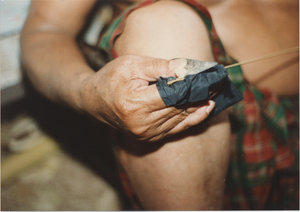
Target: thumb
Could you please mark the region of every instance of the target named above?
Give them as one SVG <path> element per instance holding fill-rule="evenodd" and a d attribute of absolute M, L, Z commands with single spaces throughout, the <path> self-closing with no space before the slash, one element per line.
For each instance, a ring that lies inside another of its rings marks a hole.
<path fill-rule="evenodd" d="M 144 80 L 149 81 L 157 81 L 160 76 L 164 77 L 168 77 L 172 76 L 175 77 L 175 73 L 174 72 L 177 68 L 185 65 L 186 63 L 186 59 L 180 59 L 168 60 L 148 57 L 142 61 L 139 65 L 139 71 L 138 69 L 139 77 Z"/>

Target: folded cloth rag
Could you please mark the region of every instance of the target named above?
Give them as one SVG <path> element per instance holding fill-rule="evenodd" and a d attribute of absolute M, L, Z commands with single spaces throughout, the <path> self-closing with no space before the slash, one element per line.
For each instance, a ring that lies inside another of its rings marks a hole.
<path fill-rule="evenodd" d="M 211 113 L 211 117 L 219 113 L 227 108 L 243 99 L 242 95 L 233 84 L 231 80 L 228 77 L 228 73 L 223 65 L 216 65 L 208 69 L 195 74 L 189 74 L 185 76 L 183 80 L 175 82 L 169 85 L 167 83 L 177 78 L 171 77 L 165 78 L 161 76 L 156 84 L 161 97 L 166 105 L 167 106 L 179 106 L 184 104 L 189 103 L 197 102 L 212 99 L 216 104 L 214 109 Z"/>

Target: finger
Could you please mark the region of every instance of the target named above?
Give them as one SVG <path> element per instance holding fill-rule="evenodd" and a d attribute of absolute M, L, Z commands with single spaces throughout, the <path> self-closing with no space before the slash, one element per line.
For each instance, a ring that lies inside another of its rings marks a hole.
<path fill-rule="evenodd" d="M 143 79 L 150 82 L 153 81 L 157 81 L 157 80 L 160 76 L 165 77 L 175 76 L 174 71 L 179 67 L 186 64 L 186 59 L 182 59 L 168 60 L 160 59 L 149 57 L 148 57 L 141 61 L 143 62 L 138 63 L 138 73 L 137 73 L 140 79 Z"/>
<path fill-rule="evenodd" d="M 174 107 L 170 107 L 163 109 L 157 111 L 152 113 L 157 118 L 152 122 L 155 122 L 157 126 L 158 127 L 162 125 L 169 119 L 177 115 L 182 114 L 184 118 L 190 114 L 194 112 L 200 108 L 198 107 L 202 107 L 206 105 L 209 105 L 208 101 L 204 101 L 206 102 L 202 102 L 188 103 L 184 106 L 186 107 L 178 108 Z M 172 128 L 174 127 L 173 125 Z"/>
<path fill-rule="evenodd" d="M 162 116 L 161 120 L 159 120 L 153 123 L 157 123 L 153 126 L 155 129 L 157 134 L 162 135 L 166 135 L 180 132 L 189 127 L 197 124 L 204 120 L 208 115 L 208 113 L 203 113 L 199 111 L 204 111 L 207 109 L 208 112 L 210 112 L 210 107 L 213 108 L 214 103 L 213 101 L 211 105 L 208 101 L 205 106 L 204 104 L 203 106 L 203 101 L 202 103 L 196 103 L 197 107 L 193 106 L 186 109 L 179 109 L 173 108 L 173 111 L 169 114 L 168 114 L 164 117 Z M 195 119 L 196 115 L 200 115 L 200 119 Z M 184 126 L 180 123 L 185 123 L 188 125 Z M 156 112 L 161 113 L 165 110 L 161 111 Z M 199 114 L 195 114 L 193 113 L 198 113 L 196 112 L 200 112 Z M 202 104 L 202 106 L 199 107 L 199 104 Z M 183 121 L 187 118 L 186 122 Z M 195 105 L 195 103 L 194 103 L 190 105 Z M 174 132 L 170 131 L 173 130 Z M 175 128 L 174 130 L 172 129 Z"/>
<path fill-rule="evenodd" d="M 186 111 L 188 110 L 172 108 L 167 108 L 161 111 L 157 111 L 156 113 L 164 113 L 168 111 L 170 111 L 165 115 L 168 116 L 173 116 L 167 120 L 161 125 L 155 124 L 151 126 L 152 130 L 148 131 L 151 132 L 155 132 L 155 136 L 149 137 L 148 141 L 156 141 L 161 139 L 168 135 L 170 135 L 181 132 L 189 127 L 197 124 L 204 120 L 208 115 L 213 108 L 215 103 L 211 101 L 208 105 L 195 109 L 196 108 L 189 108 L 191 112 L 192 111 L 195 110 L 195 112 L 190 114 L 188 112 L 184 113 L 181 112 Z M 150 119 L 150 122 L 155 123 L 155 121 L 153 121 L 152 117 L 148 117 L 147 121 L 148 123 Z M 197 119 L 190 115 L 198 115 L 195 113 L 199 113 L 200 115 Z M 206 111 L 204 115 L 203 116 L 203 111 Z M 153 117 L 153 113 L 149 115 Z M 186 119 L 186 123 L 184 122 Z"/>
<path fill-rule="evenodd" d="M 136 88 L 134 94 L 134 98 L 146 101 L 147 103 L 147 107 L 148 107 L 150 111 L 148 112 L 159 110 L 166 108 L 166 106 L 160 95 L 156 85 L 152 84 L 154 85 L 146 86 L 144 86 Z"/>
<path fill-rule="evenodd" d="M 134 85 L 134 89 L 133 96 L 134 98 L 140 100 L 140 101 L 143 100 L 147 101 L 147 105 L 151 111 L 161 110 L 162 109 L 166 108 L 166 105 L 162 99 L 160 95 L 156 85 L 154 83 L 153 85 L 145 86 L 137 87 L 139 86 Z M 197 102 L 195 103 L 190 103 L 185 105 L 186 110 L 190 113 L 195 111 L 194 109 L 199 107 L 201 105 L 205 104 L 205 102 Z"/>
<path fill-rule="evenodd" d="M 188 127 L 194 126 L 200 123 L 205 120 L 213 109 L 215 105 L 215 103 L 214 102 L 210 100 L 209 103 L 209 105 L 198 108 L 196 111 L 190 114 L 184 119 L 180 122 L 172 129 L 166 134 L 172 135 L 170 134 L 176 134 L 184 130 L 190 128 Z"/>

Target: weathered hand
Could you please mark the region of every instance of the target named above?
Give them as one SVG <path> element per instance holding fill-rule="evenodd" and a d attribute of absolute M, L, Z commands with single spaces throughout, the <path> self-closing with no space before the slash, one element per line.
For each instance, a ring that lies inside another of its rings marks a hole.
<path fill-rule="evenodd" d="M 166 107 L 160 96 L 155 84 L 149 85 L 149 82 L 156 82 L 160 75 L 165 77 L 174 76 L 174 70 L 183 63 L 185 59 L 180 59 L 171 61 L 142 56 L 131 56 L 122 56 L 109 63 L 96 73 L 87 78 L 83 83 L 81 87 L 81 103 L 84 110 L 94 117 L 125 133 L 129 134 L 138 140 L 157 141 L 163 138 L 180 132 L 203 121 L 214 107 L 214 102 L 210 101 L 204 105 L 195 105 L 184 108 Z"/>

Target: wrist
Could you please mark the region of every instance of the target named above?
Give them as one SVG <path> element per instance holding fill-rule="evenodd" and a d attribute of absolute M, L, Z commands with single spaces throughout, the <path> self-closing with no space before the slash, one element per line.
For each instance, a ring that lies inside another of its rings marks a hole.
<path fill-rule="evenodd" d="M 69 103 L 74 109 L 80 112 L 86 113 L 87 112 L 86 110 L 84 101 L 86 101 L 84 94 L 85 94 L 85 90 L 87 90 L 89 78 L 91 78 L 94 74 L 95 72 L 91 71 L 93 72 L 87 72 L 81 73 L 75 76 L 71 80 L 71 85 L 69 88 L 69 95 L 67 99 L 69 99 L 70 102 Z"/>
<path fill-rule="evenodd" d="M 100 113 L 101 112 L 96 109 L 102 108 L 104 108 L 100 106 L 102 102 L 102 100 L 101 95 L 97 92 L 97 88 L 99 88 L 98 83 L 94 85 L 94 80 L 96 77 L 96 73 L 94 72 L 91 74 L 85 74 L 81 76 L 80 77 L 80 83 L 75 87 L 77 88 L 75 93 L 74 94 L 74 100 L 76 108 L 75 109 L 80 112 L 88 115 L 101 121 L 106 123 L 103 119 Z"/>

